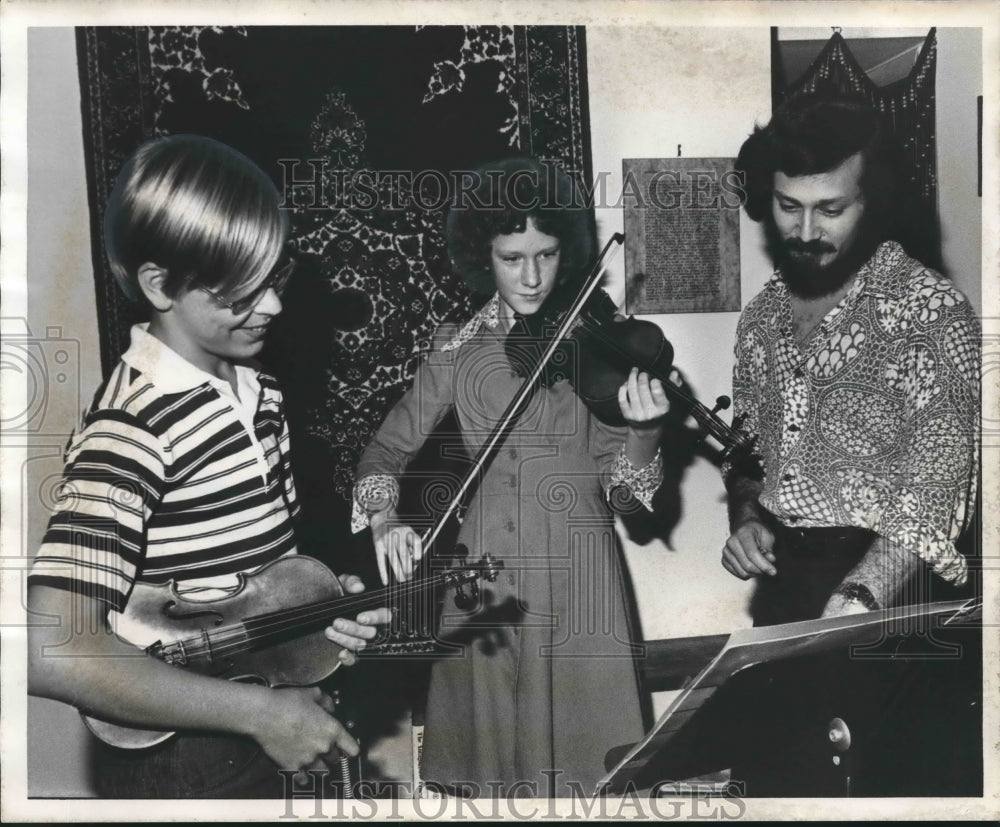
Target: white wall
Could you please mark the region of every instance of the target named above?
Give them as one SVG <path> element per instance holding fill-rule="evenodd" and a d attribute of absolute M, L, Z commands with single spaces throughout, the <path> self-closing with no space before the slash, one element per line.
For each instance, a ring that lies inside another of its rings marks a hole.
<path fill-rule="evenodd" d="M 675 157 L 679 143 L 683 157 L 734 157 L 756 120 L 765 121 L 770 115 L 770 49 L 768 28 L 710 29 L 647 27 L 637 28 L 587 27 L 588 74 L 594 176 L 607 171 L 612 204 L 622 188 L 622 159 Z M 687 470 L 682 486 L 682 518 L 671 537 L 671 549 L 658 539 L 640 547 L 623 536 L 628 566 L 633 580 L 643 636 L 647 640 L 721 633 L 751 625 L 746 609 L 751 587 L 728 574 L 720 565 L 721 551 L 728 534 L 724 487 L 717 467 L 699 457 Z M 701 401 L 710 406 L 717 395 L 731 393 L 732 348 L 738 312 L 645 316 L 660 325 L 675 349 L 675 362 Z M 741 213 L 741 295 L 743 304 L 762 287 L 771 268 L 761 247 L 758 228 Z M 599 241 L 602 245 L 613 232 L 624 230 L 621 208 L 597 210 Z M 624 297 L 624 262 L 621 256 L 613 267 L 609 291 L 620 302 Z M 653 699 L 657 716 L 675 693 L 658 693 Z"/>
<path fill-rule="evenodd" d="M 28 234 L 27 238 L 28 328 L 32 335 L 63 342 L 71 358 L 65 366 L 65 381 L 51 384 L 43 432 L 29 448 L 26 484 L 24 555 L 34 554 L 43 535 L 48 514 L 43 504 L 50 501 L 52 483 L 61 471 L 61 450 L 80 413 L 101 380 L 82 135 L 79 87 L 73 29 L 32 28 L 28 40 Z M 73 708 L 52 701 L 30 698 L 28 736 L 29 794 L 41 796 L 79 795 L 87 792 L 85 740 L 81 722 Z"/>
<path fill-rule="evenodd" d="M 982 95 L 982 30 L 977 28 L 942 28 L 938 30 L 938 62 L 936 82 L 936 127 L 938 170 L 938 198 L 942 227 L 942 247 L 943 261 L 948 274 L 982 316 L 982 200 L 977 197 L 977 96 Z"/>

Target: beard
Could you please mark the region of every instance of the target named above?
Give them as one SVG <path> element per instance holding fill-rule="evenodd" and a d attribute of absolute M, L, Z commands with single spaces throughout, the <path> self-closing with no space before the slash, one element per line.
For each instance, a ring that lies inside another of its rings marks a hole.
<path fill-rule="evenodd" d="M 784 238 L 780 235 L 772 215 L 768 214 L 764 220 L 767 249 L 790 293 L 801 299 L 816 299 L 833 294 L 845 285 L 872 255 L 878 245 L 880 238 L 872 223 L 863 217 L 857 234 L 849 247 L 839 249 L 829 242 L 818 239 L 807 241 L 794 237 Z M 836 256 L 826 264 L 820 264 L 821 256 L 832 252 Z"/>

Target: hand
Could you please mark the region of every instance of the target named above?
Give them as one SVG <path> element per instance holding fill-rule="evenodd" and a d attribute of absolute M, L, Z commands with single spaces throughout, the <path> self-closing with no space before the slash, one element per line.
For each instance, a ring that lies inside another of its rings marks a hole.
<path fill-rule="evenodd" d="M 656 378 L 651 379 L 646 372 L 640 372 L 637 367 L 633 367 L 625 383 L 620 386 L 618 396 L 621 412 L 628 425 L 636 431 L 659 429 L 662 419 L 669 411 L 670 405 L 660 380 Z"/>
<path fill-rule="evenodd" d="M 835 592 L 831 596 L 828 601 L 821 616 L 823 618 L 828 618 L 852 615 L 863 613 L 869 611 L 865 605 L 859 601 L 845 597 L 845 596 Z"/>
<path fill-rule="evenodd" d="M 410 580 L 415 566 L 423 556 L 423 551 L 420 537 L 411 527 L 399 523 L 394 509 L 390 507 L 371 516 L 370 522 L 379 572 L 383 585 L 388 585 L 388 566 L 392 569 L 394 575 L 398 581 Z"/>
<path fill-rule="evenodd" d="M 298 784 L 307 782 L 306 770 L 323 770 L 328 763 L 339 759 L 338 750 L 353 756 L 359 753 L 359 746 L 338 720 L 333 717 L 334 701 L 318 688 L 303 688 L 267 689 L 262 708 L 253 712 L 250 717 L 252 721 L 250 734 L 280 768 L 298 770 L 295 779 Z"/>
<path fill-rule="evenodd" d="M 774 535 L 763 523 L 755 520 L 749 520 L 739 525 L 736 530 L 728 539 L 722 552 L 722 564 L 725 569 L 735 576 L 743 580 L 762 574 L 773 576 L 777 573 L 774 566 L 775 558 L 773 553 Z"/>
<path fill-rule="evenodd" d="M 344 618 L 337 618 L 325 631 L 325 637 L 344 648 L 339 654 L 340 661 L 349 666 L 355 664 L 357 659 L 354 653 L 364 649 L 366 642 L 376 636 L 378 631 L 377 626 L 388 624 L 391 619 L 391 610 L 387 607 L 381 607 L 360 613 L 354 621 Z M 363 592 L 365 587 L 360 578 L 355 575 L 341 575 L 339 579 L 346 594 L 354 594 Z"/>
<path fill-rule="evenodd" d="M 846 579 L 838 585 L 829 598 L 821 616 L 825 618 L 851 615 L 878 610 L 885 595 L 880 593 L 880 587 L 885 581 L 863 578 L 865 558 L 862 562 L 851 571 Z M 877 540 L 869 554 L 882 544 Z"/>

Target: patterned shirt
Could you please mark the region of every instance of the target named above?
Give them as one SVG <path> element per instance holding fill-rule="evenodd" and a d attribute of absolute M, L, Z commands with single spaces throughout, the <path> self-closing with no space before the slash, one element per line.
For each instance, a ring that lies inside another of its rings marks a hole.
<path fill-rule="evenodd" d="M 867 528 L 917 554 L 947 581 L 964 582 L 968 568 L 953 544 L 969 522 L 975 492 L 978 449 L 980 326 L 967 300 L 949 281 L 907 256 L 896 242 L 883 243 L 860 271 L 845 298 L 830 311 L 801 350 L 793 335 L 790 296 L 778 272 L 745 310 L 738 324 L 734 376 L 735 416 L 745 416 L 741 427 L 755 442 L 764 473 L 760 503 L 785 525 L 796 527 L 851 526 Z"/>
<path fill-rule="evenodd" d="M 257 394 L 252 420 L 241 407 L 230 386 L 186 361 L 139 325 L 133 328 L 131 346 L 103 386 L 69 442 L 57 506 L 29 576 L 29 582 L 84 593 L 122 612 L 135 582 L 161 584 L 175 579 L 181 591 L 207 598 L 219 589 L 236 586 L 238 573 L 250 571 L 295 549 L 292 519 L 298 510 L 289 457 L 289 436 L 280 392 L 273 378 L 242 366 L 237 367 L 239 392 Z"/>

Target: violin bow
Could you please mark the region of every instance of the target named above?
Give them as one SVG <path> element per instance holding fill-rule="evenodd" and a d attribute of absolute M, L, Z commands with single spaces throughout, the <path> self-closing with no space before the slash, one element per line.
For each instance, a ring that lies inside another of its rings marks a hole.
<path fill-rule="evenodd" d="M 479 450 L 457 493 L 444 513 L 420 540 L 425 553 L 435 540 L 444 526 L 460 505 L 462 499 L 499 443 L 506 435 L 516 420 L 532 393 L 548 362 L 574 324 L 589 297 L 600 283 L 625 240 L 624 234 L 615 232 L 605 245 L 592 268 L 581 291 L 558 327 L 556 332 L 533 369 L 507 407 L 488 437 Z"/>

